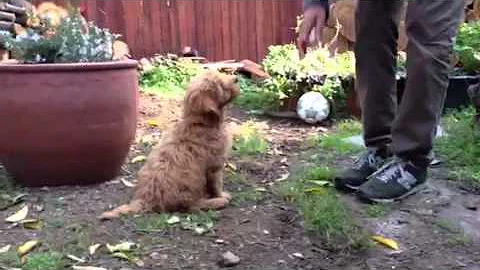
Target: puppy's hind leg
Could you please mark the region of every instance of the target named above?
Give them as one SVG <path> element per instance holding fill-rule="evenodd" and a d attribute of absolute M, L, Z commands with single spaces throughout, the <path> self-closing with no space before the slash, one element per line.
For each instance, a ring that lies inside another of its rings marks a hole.
<path fill-rule="evenodd" d="M 219 169 L 208 171 L 207 174 L 208 188 L 210 195 L 214 198 L 224 198 L 228 201 L 232 200 L 231 199 L 231 195 L 228 192 L 224 191 L 224 186 L 223 182 L 224 178 L 224 173 L 223 168 L 217 168 Z"/>
<path fill-rule="evenodd" d="M 110 211 L 104 212 L 101 216 L 100 214 L 99 219 L 104 220 L 113 219 L 121 217 L 123 215 L 138 213 L 143 210 L 143 204 L 141 200 L 133 200 L 131 203 L 122 205 Z"/>
<path fill-rule="evenodd" d="M 192 211 L 201 211 L 214 210 L 218 210 L 226 207 L 229 203 L 229 199 L 223 197 L 219 197 L 219 198 L 206 199 L 202 199 L 194 204 L 191 208 Z"/>

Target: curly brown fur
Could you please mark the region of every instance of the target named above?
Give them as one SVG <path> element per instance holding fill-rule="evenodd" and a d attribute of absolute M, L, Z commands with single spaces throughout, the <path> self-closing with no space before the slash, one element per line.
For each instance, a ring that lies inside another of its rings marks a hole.
<path fill-rule="evenodd" d="M 235 76 L 227 75 L 209 71 L 198 77 L 189 85 L 185 98 L 183 118 L 161 140 L 149 155 L 146 163 L 137 175 L 138 185 L 132 202 L 100 215 L 102 219 L 116 218 L 123 214 L 138 213 L 143 211 L 164 212 L 188 212 L 211 209 L 219 209 L 225 207 L 229 202 L 231 198 L 229 194 L 223 191 L 223 173 L 225 161 L 231 147 L 231 136 L 227 130 L 224 121 L 224 108 L 240 93 Z"/>

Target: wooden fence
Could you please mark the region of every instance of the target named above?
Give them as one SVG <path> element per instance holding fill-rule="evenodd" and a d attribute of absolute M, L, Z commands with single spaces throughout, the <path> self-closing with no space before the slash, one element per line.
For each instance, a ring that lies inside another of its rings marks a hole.
<path fill-rule="evenodd" d="M 210 60 L 249 59 L 258 61 L 262 59 L 270 45 L 286 43 L 294 41 L 294 29 L 297 15 L 302 11 L 302 0 L 143 0 L 83 0 L 81 4 L 85 11 L 84 13 L 89 20 L 94 20 L 99 26 L 108 28 L 117 33 L 122 34 L 123 38 L 130 46 L 133 56 L 138 58 L 156 53 L 179 53 L 184 46 L 190 46 L 198 50 L 202 56 L 206 56 Z M 58 3 L 64 2 L 57 0 Z"/>

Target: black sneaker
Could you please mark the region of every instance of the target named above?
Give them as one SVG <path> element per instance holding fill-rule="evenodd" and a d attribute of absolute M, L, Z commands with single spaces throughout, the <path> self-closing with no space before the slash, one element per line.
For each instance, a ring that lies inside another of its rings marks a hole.
<path fill-rule="evenodd" d="M 368 177 L 368 181 L 361 185 L 358 190 L 358 194 L 360 198 L 373 202 L 384 203 L 402 199 L 417 192 L 425 186 L 427 174 L 427 168 L 421 168 L 417 167 L 408 161 L 395 157 L 394 159 L 376 172 Z"/>
<path fill-rule="evenodd" d="M 336 176 L 335 180 L 335 184 L 336 188 L 345 190 L 354 191 L 358 189 L 361 185 L 367 181 L 367 177 L 375 172 L 385 163 L 386 159 L 386 155 L 382 155 L 376 150 L 369 150 L 369 151 L 361 155 L 356 161 L 352 167 L 342 172 Z"/>

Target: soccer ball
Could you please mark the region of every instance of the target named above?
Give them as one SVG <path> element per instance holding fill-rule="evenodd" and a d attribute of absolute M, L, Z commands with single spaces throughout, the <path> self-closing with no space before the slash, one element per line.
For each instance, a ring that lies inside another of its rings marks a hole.
<path fill-rule="evenodd" d="M 308 92 L 303 94 L 298 101 L 297 106 L 297 113 L 300 118 L 309 124 L 313 124 L 324 121 L 329 115 L 330 113 L 330 105 L 328 101 L 321 93 L 317 92 Z"/>

